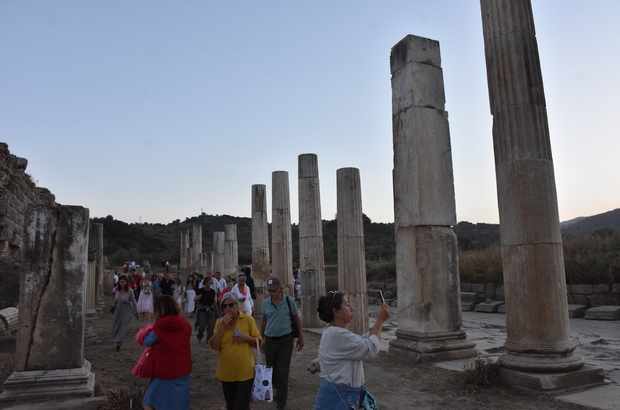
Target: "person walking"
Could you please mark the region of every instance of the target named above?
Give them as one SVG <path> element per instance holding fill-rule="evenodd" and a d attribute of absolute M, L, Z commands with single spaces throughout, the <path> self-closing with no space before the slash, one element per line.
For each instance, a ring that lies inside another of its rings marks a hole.
<path fill-rule="evenodd" d="M 297 340 L 297 351 L 301 350 L 304 346 L 304 339 L 301 320 L 294 299 L 289 296 L 283 294 L 280 280 L 276 277 L 270 277 L 267 282 L 267 289 L 270 297 L 262 301 L 262 316 L 260 331 L 264 341 L 261 351 L 265 354 L 266 364 L 274 369 L 272 379 L 275 390 L 274 398 L 277 406 L 277 410 L 284 410 L 287 404 L 288 392 L 288 382 L 290 365 L 294 344 L 294 338 L 292 333 L 291 318 L 295 321 L 299 330 L 299 336 Z"/>
<path fill-rule="evenodd" d="M 143 337 L 142 344 L 152 346 L 151 353 L 155 362 L 154 375 L 144 396 L 142 403 L 144 410 L 190 410 L 190 375 L 192 368 L 192 363 L 190 341 L 192 331 L 189 322 L 180 315 L 181 307 L 171 296 L 165 295 L 156 299 L 154 306 L 155 314 L 155 322 L 152 331 Z"/>
<path fill-rule="evenodd" d="M 216 292 L 211 288 L 212 279 L 208 277 L 204 279 L 204 287 L 200 289 L 196 290 L 196 296 L 193 298 L 196 303 L 196 316 L 195 327 L 197 330 L 197 338 L 199 342 L 202 340 L 205 330 L 207 331 L 207 341 L 213 336 L 214 332 L 216 317 L 219 317 L 219 308 L 217 304 Z"/>
<path fill-rule="evenodd" d="M 143 277 L 140 283 L 140 286 L 142 290 L 138 298 L 137 309 L 138 314 L 142 313 L 142 319 L 144 319 L 146 313 L 149 322 L 151 322 L 151 316 L 154 311 L 153 308 L 153 291 L 151 283 L 147 276 L 143 276 Z"/>
<path fill-rule="evenodd" d="M 361 336 L 346 329 L 347 324 L 353 319 L 354 310 L 343 293 L 330 291 L 327 296 L 319 297 L 317 310 L 321 320 L 328 323 L 321 337 L 318 353 L 321 382 L 315 403 L 314 410 L 335 410 L 350 409 L 360 398 L 365 391 L 363 361 L 374 358 L 379 350 L 379 342 L 384 321 L 390 316 L 390 306 L 386 303 L 382 304 L 378 313 L 376 322 L 371 331 Z"/>
<path fill-rule="evenodd" d="M 181 277 L 175 277 L 174 282 L 175 283 L 173 293 L 173 297 L 177 302 L 180 306 L 183 306 L 183 300 L 185 296 L 185 288 L 180 278 Z"/>
<path fill-rule="evenodd" d="M 251 295 L 249 288 L 246 285 L 246 278 L 244 274 L 239 274 L 237 284 L 235 284 L 230 292 L 235 293 L 240 301 L 244 303 L 242 310 L 245 313 L 251 316 L 254 304 Z"/>
<path fill-rule="evenodd" d="M 115 289 L 114 314 L 111 335 L 111 342 L 116 342 L 116 352 L 120 352 L 124 339 L 125 333 L 133 315 L 138 319 L 137 306 L 133 290 L 128 287 L 128 279 L 126 275 L 121 275 L 117 286 Z"/>
<path fill-rule="evenodd" d="M 236 294 L 228 291 L 224 296 L 220 306 L 225 315 L 217 321 L 215 334 L 208 342 L 210 347 L 218 352 L 218 362 L 216 370 L 216 376 L 221 382 L 227 410 L 250 410 L 251 393 L 254 377 L 254 356 L 251 348 L 260 348 L 256 344 L 262 342 L 261 336 L 256 326 L 256 322 L 253 317 L 240 312 L 239 307 L 241 305 Z"/>
<path fill-rule="evenodd" d="M 194 300 L 195 294 L 194 286 L 195 284 L 193 275 L 189 275 L 187 281 L 185 295 L 186 302 L 185 311 L 190 313 L 190 318 L 194 317 L 195 304 Z"/>

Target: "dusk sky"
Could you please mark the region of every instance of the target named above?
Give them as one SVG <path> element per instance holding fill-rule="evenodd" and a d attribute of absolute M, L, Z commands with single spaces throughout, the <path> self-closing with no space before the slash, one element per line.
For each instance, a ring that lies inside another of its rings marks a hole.
<path fill-rule="evenodd" d="M 289 171 L 292 221 L 298 222 L 297 155 L 312 152 L 318 155 L 323 219 L 333 219 L 336 212 L 336 169 L 346 167 L 360 168 L 364 212 L 375 222 L 393 222 L 391 91 L 389 57 L 391 48 L 409 33 L 439 41 L 449 117 L 458 221 L 498 223 L 498 216 L 490 114 L 479 0 L 294 1 L 29 1 L 0 0 L 0 141 L 8 143 L 11 154 L 28 159 L 27 171 L 40 186 L 50 189 L 59 203 L 89 207 L 91 217 L 111 216 L 126 222 L 165 223 L 204 213 L 251 217 L 251 184 L 266 184 L 271 210 L 271 173 L 280 170 Z M 545 89 L 561 221 L 620 208 L 617 123 L 620 89 L 620 0 L 532 0 Z"/>

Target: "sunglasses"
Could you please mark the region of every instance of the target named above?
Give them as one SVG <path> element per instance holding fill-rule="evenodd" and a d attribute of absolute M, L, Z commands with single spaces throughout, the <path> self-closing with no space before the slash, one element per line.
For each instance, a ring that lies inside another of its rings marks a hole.
<path fill-rule="evenodd" d="M 237 304 L 233 303 L 228 303 L 230 304 L 222 304 L 222 308 L 231 308 L 235 306 Z"/>

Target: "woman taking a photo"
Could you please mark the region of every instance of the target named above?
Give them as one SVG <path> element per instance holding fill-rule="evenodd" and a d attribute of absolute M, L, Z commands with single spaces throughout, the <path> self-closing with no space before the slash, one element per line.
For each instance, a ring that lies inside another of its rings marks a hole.
<path fill-rule="evenodd" d="M 133 314 L 138 320 L 137 305 L 134 293 L 128 286 L 128 281 L 127 276 L 121 274 L 115 292 L 114 313 L 111 337 L 111 341 L 116 343 L 116 351 L 120 352 L 124 339 L 125 334 Z"/>
<path fill-rule="evenodd" d="M 216 333 L 208 342 L 210 347 L 218 352 L 218 360 L 216 375 L 221 382 L 226 403 L 227 410 L 249 410 L 249 406 L 254 376 L 254 359 L 252 348 L 260 348 L 256 343 L 257 338 L 261 344 L 262 339 L 256 325 L 254 318 L 239 311 L 240 303 L 236 294 L 228 292 L 223 297 L 220 307 L 224 316 L 217 321 L 215 327 Z"/>
<path fill-rule="evenodd" d="M 152 352 L 154 364 L 154 375 L 144 396 L 142 404 L 145 410 L 190 410 L 190 380 L 189 375 L 192 369 L 190 341 L 192 330 L 188 321 L 180 314 L 182 310 L 179 304 L 170 295 L 163 295 L 156 299 L 154 304 L 155 320 L 152 331 L 145 336 L 142 341 L 144 345 L 153 347 Z"/>
<path fill-rule="evenodd" d="M 320 296 L 318 303 L 318 311 L 320 319 L 328 323 L 328 327 L 324 331 L 321 338 L 318 353 L 321 372 L 320 371 L 321 382 L 314 408 L 314 410 L 339 410 L 348 409 L 359 400 L 363 391 L 364 377 L 363 360 L 375 358 L 379 350 L 379 341 L 383 324 L 390 314 L 390 306 L 386 303 L 382 304 L 378 313 L 376 322 L 370 332 L 360 336 L 346 329 L 346 325 L 352 320 L 354 311 L 344 294 L 339 292 L 331 292 L 326 296 Z"/>

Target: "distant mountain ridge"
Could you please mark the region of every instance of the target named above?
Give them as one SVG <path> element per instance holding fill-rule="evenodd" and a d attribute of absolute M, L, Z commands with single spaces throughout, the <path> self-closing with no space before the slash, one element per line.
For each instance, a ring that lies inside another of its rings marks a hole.
<path fill-rule="evenodd" d="M 620 208 L 588 217 L 581 217 L 568 221 L 562 222 L 562 234 L 569 236 L 587 236 L 598 230 L 611 229 L 620 232 Z"/>

